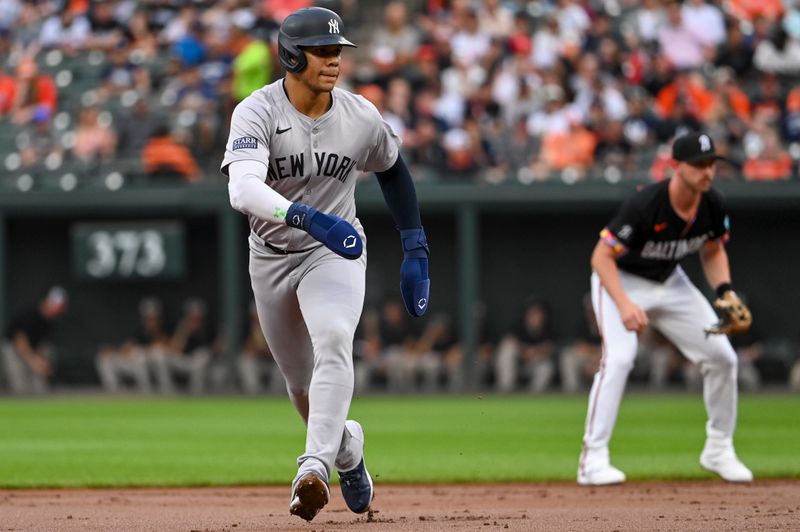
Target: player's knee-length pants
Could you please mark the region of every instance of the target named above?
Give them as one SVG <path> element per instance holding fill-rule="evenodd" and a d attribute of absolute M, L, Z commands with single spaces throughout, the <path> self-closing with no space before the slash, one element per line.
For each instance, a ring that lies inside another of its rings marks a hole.
<path fill-rule="evenodd" d="M 343 259 L 322 246 L 310 252 L 285 255 L 276 254 L 250 237 L 250 276 L 259 318 L 267 343 L 284 378 L 291 398 L 299 410 L 298 398 L 308 394 L 309 412 L 305 454 L 298 459 L 301 471 L 309 470 L 328 478 L 341 444 L 345 421 L 352 397 L 354 382 L 352 350 L 354 334 L 362 311 L 365 288 L 366 252 L 357 260 Z"/>
<path fill-rule="evenodd" d="M 736 377 L 737 361 L 736 355 L 727 337 L 723 335 L 713 335 L 706 338 L 703 328 L 717 321 L 717 316 L 706 298 L 692 283 L 679 266 L 663 284 L 621 271 L 620 278 L 623 286 L 630 299 L 647 313 L 652 325 L 660 331 L 690 360 L 699 366 L 704 382 L 704 401 L 708 416 L 707 436 L 711 438 L 732 438 L 736 423 L 737 385 Z M 633 366 L 637 348 L 637 334 L 625 329 L 616 305 L 595 273 L 592 277 L 592 301 L 602 339 L 603 355 L 591 389 L 584 438 L 584 449 L 600 449 L 606 447 L 611 437 L 628 375 Z"/>

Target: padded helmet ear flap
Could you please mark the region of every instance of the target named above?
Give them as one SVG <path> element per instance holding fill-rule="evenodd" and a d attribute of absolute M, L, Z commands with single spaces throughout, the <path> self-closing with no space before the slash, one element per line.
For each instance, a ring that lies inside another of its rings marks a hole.
<path fill-rule="evenodd" d="M 288 72 L 295 73 L 301 72 L 307 66 L 307 60 L 303 51 L 297 46 L 290 42 L 283 42 L 288 40 L 281 35 L 279 38 L 279 59 L 282 65 Z"/>

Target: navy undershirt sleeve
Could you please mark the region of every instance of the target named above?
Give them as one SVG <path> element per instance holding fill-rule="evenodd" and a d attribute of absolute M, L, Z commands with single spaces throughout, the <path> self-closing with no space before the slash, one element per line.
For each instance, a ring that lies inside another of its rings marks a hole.
<path fill-rule="evenodd" d="M 390 212 L 399 230 L 417 228 L 421 227 L 421 219 L 414 185 L 410 173 L 401 156 L 400 154 L 392 167 L 385 171 L 375 173 L 382 190 L 383 195 Z"/>

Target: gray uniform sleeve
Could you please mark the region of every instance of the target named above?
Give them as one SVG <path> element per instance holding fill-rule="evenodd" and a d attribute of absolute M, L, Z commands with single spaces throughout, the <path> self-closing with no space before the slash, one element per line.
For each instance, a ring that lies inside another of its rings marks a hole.
<path fill-rule="evenodd" d="M 363 100 L 369 107 L 369 119 L 373 122 L 374 141 L 368 153 L 364 171 L 369 172 L 381 172 L 387 170 L 396 162 L 401 144 L 401 139 L 397 136 L 388 123 L 384 121 L 377 109 L 369 101 Z"/>
<path fill-rule="evenodd" d="M 231 119 L 231 127 L 224 158 L 221 167 L 222 174 L 228 175 L 228 167 L 233 161 L 256 160 L 268 166 L 270 153 L 269 144 L 270 118 L 265 110 L 256 108 L 252 97 L 248 97 L 237 105 Z"/>

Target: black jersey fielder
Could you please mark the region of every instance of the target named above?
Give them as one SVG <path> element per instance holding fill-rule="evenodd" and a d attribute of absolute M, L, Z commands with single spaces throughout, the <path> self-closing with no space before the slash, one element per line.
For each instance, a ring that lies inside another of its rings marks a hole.
<path fill-rule="evenodd" d="M 742 482 L 752 481 L 752 473 L 736 456 L 733 443 L 737 406 L 737 357 L 726 335 L 705 335 L 704 328 L 717 320 L 716 314 L 706 298 L 691 282 L 679 264 L 680 259 L 699 252 L 706 278 L 722 298 L 739 300 L 732 288 L 728 258 L 724 245 L 729 236 L 729 220 L 722 196 L 711 187 L 717 158 L 711 138 L 705 134 L 693 133 L 678 138 L 673 145 L 673 157 L 677 162 L 675 175 L 671 179 L 647 186 L 630 197 L 603 231 L 592 255 L 592 301 L 602 339 L 603 355 L 591 389 L 577 480 L 582 485 L 616 484 L 625 481 L 624 473 L 610 464 L 609 444 L 627 379 L 637 351 L 637 333 L 650 324 L 660 330 L 690 360 L 699 365 L 703 378 L 705 407 L 708 415 L 705 446 L 700 456 L 700 465 L 729 481 Z"/>
<path fill-rule="evenodd" d="M 375 172 L 394 220 L 400 232 L 403 255 L 400 271 L 402 296 L 409 314 L 420 317 L 428 308 L 428 250 L 412 179 L 399 153 L 399 140 L 371 103 L 361 97 L 335 87 L 342 46 L 355 46 L 345 38 L 342 19 L 333 11 L 317 7 L 298 10 L 285 19 L 279 31 L 279 56 L 287 76 L 254 92 L 234 109 L 222 170 L 229 178 L 230 205 L 249 216 L 250 275 L 259 319 L 269 347 L 284 378 L 292 402 L 307 425 L 305 452 L 298 459 L 298 472 L 292 484 L 289 512 L 310 521 L 329 500 L 328 481 L 335 466 L 346 505 L 355 513 L 367 512 L 373 498 L 373 483 L 363 460 L 364 430 L 358 422 L 347 419 L 354 386 L 352 351 L 354 332 L 361 316 L 365 287 L 366 250 L 364 233 L 355 211 L 354 189 L 359 172 Z"/>

